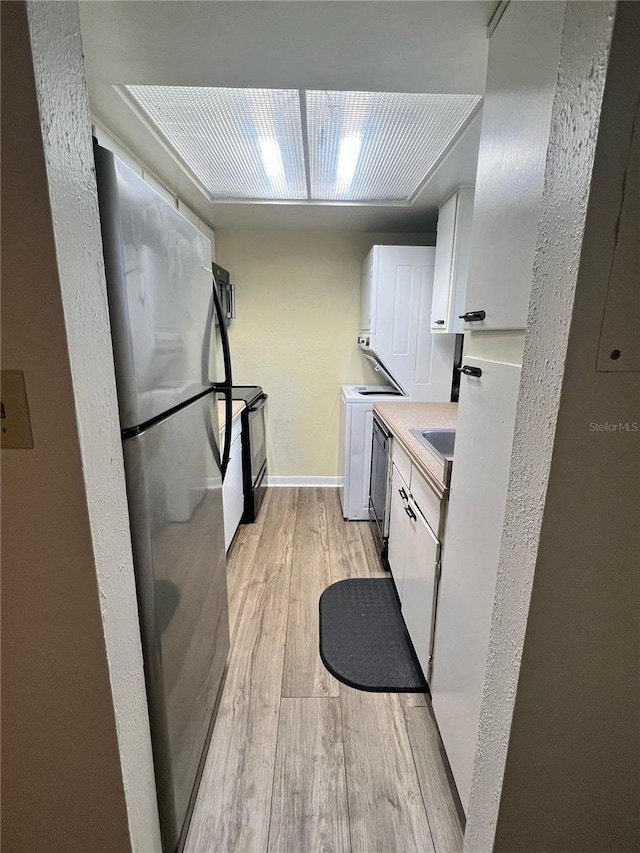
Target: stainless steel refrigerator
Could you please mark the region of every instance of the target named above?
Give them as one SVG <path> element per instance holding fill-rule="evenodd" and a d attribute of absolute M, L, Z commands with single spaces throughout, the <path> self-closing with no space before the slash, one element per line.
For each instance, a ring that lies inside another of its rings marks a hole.
<path fill-rule="evenodd" d="M 217 400 L 222 393 L 230 403 L 231 372 L 226 325 L 214 323 L 214 312 L 221 310 L 215 294 L 209 240 L 107 149 L 95 145 L 95 158 L 131 531 L 155 769 L 164 851 L 174 853 L 184 838 L 225 673 L 229 644 L 229 636 L 222 492 L 231 428 L 226 429 L 227 447 L 220 451 Z M 225 372 L 219 376 L 215 357 L 217 332 L 222 336 Z"/>

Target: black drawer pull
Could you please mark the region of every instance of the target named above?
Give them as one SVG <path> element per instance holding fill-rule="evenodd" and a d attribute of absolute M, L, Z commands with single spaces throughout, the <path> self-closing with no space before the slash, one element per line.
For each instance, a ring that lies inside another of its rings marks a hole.
<path fill-rule="evenodd" d="M 404 489 L 402 488 L 401 487 L 398 491 L 403 501 L 407 501 L 407 495 Z"/>
<path fill-rule="evenodd" d="M 443 325 L 445 324 L 445 320 L 435 320 L 434 323 L 436 325 Z"/>
<path fill-rule="evenodd" d="M 466 322 L 472 322 L 481 321 L 486 318 L 486 313 L 484 310 L 466 312 L 458 317 Z"/>
<path fill-rule="evenodd" d="M 413 511 L 410 506 L 406 506 L 407 507 L 404 507 L 405 511 L 410 518 L 415 521 L 417 517 L 415 513 Z"/>
<path fill-rule="evenodd" d="M 475 377 L 482 377 L 482 368 L 466 365 L 464 366 L 460 368 L 461 372 L 467 375 Z"/>

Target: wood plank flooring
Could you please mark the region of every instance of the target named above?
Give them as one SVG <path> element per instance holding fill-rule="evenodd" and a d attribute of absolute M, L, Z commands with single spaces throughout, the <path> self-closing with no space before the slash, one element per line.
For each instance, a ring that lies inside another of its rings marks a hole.
<path fill-rule="evenodd" d="M 456 853 L 462 849 L 463 830 L 428 697 L 414 694 L 373 694 L 354 690 L 338 683 L 322 666 L 318 652 L 318 597 L 329 583 L 348 577 L 387 576 L 380 566 L 368 524 L 343 521 L 337 489 L 269 489 L 257 523 L 240 527 L 227 559 L 232 645 L 228 674 L 185 848 L 186 853 L 428 853 Z"/>

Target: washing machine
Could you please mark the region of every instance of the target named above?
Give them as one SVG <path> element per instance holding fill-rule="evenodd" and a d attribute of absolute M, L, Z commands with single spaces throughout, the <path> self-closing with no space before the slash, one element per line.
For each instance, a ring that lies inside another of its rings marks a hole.
<path fill-rule="evenodd" d="M 344 385 L 341 390 L 341 417 L 339 463 L 339 493 L 344 518 L 348 520 L 369 520 L 369 496 L 373 419 L 373 406 L 375 402 L 408 400 L 409 399 L 391 386 L 360 386 Z"/>

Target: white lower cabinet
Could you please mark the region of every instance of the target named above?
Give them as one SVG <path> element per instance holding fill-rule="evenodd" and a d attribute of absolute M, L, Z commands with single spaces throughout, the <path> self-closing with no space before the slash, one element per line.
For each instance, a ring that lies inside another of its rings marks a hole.
<path fill-rule="evenodd" d="M 407 521 L 405 510 L 409 493 L 409 488 L 394 463 L 392 473 L 392 492 L 390 506 L 389 538 L 388 547 L 388 560 L 400 600 L 402 601 L 405 564 Z"/>
<path fill-rule="evenodd" d="M 425 520 L 414 502 L 409 499 L 407 518 L 409 526 L 406 544 L 403 589 L 401 600 L 404 619 L 425 676 L 429 679 L 430 662 L 433 628 L 435 613 L 434 608 L 438 578 L 440 543 Z"/>
<path fill-rule="evenodd" d="M 229 461 L 223 485 L 223 504 L 225 547 L 228 550 L 242 517 L 244 505 L 242 459 L 242 438 L 239 434 L 232 442 Z"/>
<path fill-rule="evenodd" d="M 394 464 L 393 469 L 388 558 L 400 600 L 402 613 L 417 656 L 426 678 L 429 679 L 429 674 L 438 579 L 439 574 L 440 542 L 421 513 L 417 505 L 412 499 L 409 487 Z"/>
<path fill-rule="evenodd" d="M 504 516 L 520 375 L 520 366 L 466 356 L 464 364 L 482 370 L 479 377 L 462 375 L 455 452 L 448 507 L 435 639 L 433 676 L 430 685 L 434 711 L 464 810 L 468 808 L 487 657 Z"/>

